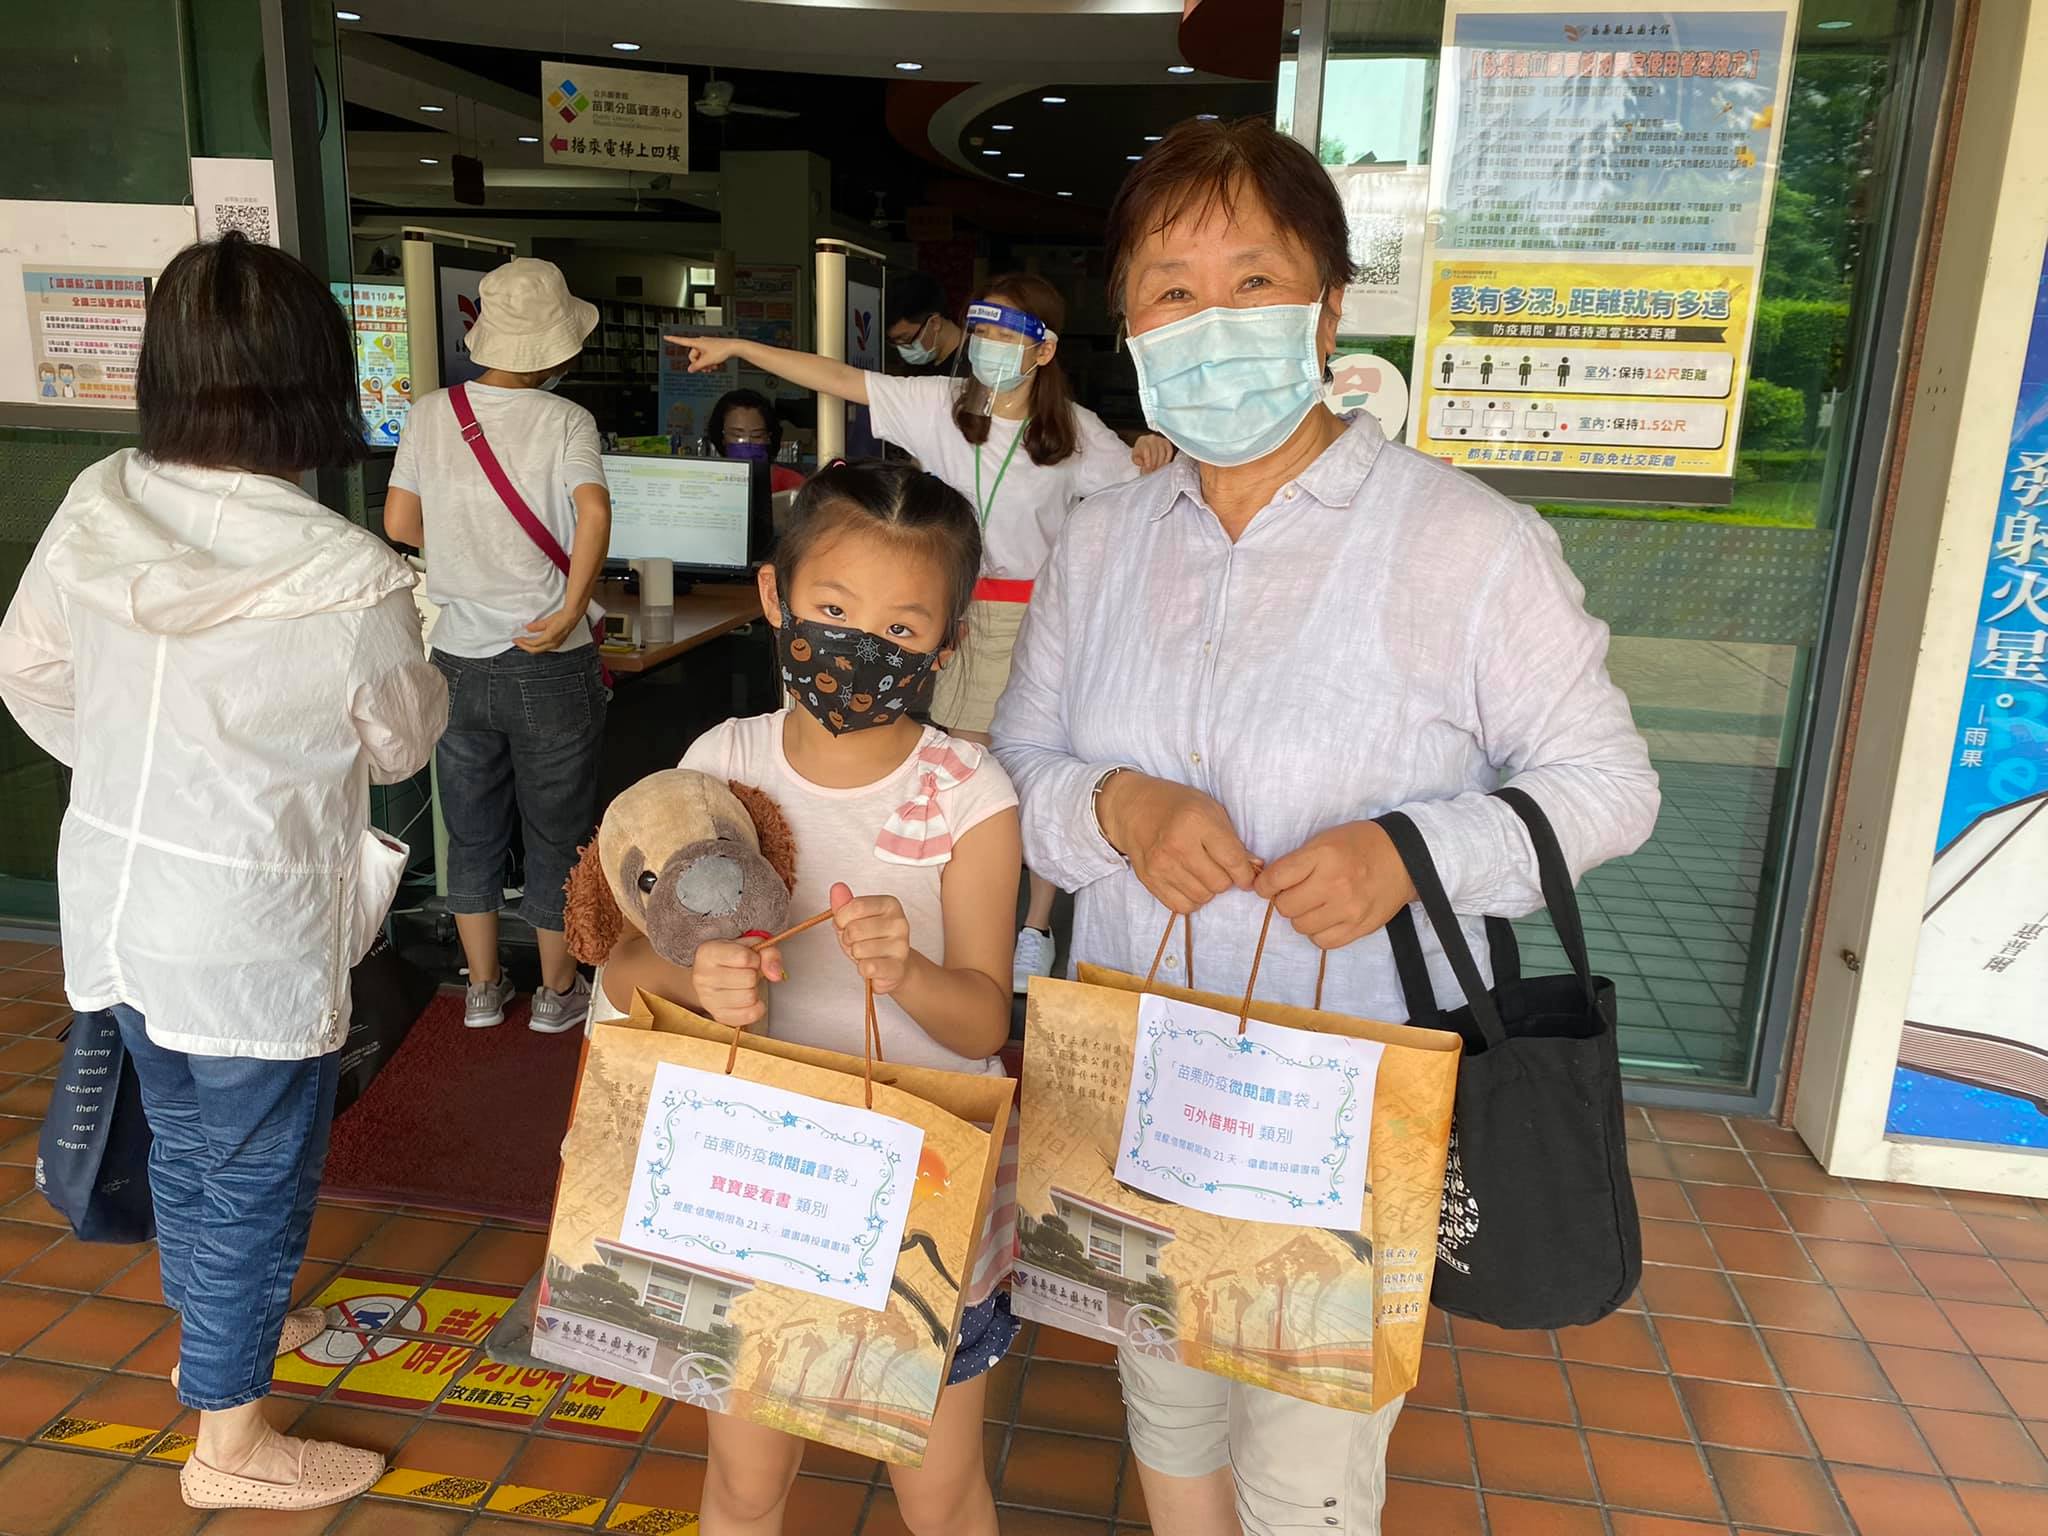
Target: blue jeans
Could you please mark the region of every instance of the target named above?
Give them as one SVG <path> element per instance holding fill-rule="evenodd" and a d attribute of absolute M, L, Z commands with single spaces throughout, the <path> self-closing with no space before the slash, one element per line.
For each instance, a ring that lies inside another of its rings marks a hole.
<path fill-rule="evenodd" d="M 191 1055 L 158 1047 L 148 1039 L 142 1015 L 127 1006 L 114 1007 L 124 1045 L 136 1069 L 144 1110 L 154 1138 L 149 1165 L 165 1300 L 183 1321 L 178 1398 L 188 1408 L 224 1411 L 269 1394 L 278 1339 L 305 1250 L 329 1137 L 340 1053 L 293 1061 Z"/>
<path fill-rule="evenodd" d="M 583 646 L 534 656 L 515 648 L 488 658 L 466 658 L 431 652 L 449 687 L 449 724 L 435 751 L 438 788 L 448 843 L 445 869 L 449 910 L 457 914 L 495 913 L 501 907 L 516 814 L 524 835 L 526 873 L 521 915 L 532 928 L 559 931 L 564 927 L 564 885 L 595 825 L 599 758 L 607 706 L 596 647 Z"/>

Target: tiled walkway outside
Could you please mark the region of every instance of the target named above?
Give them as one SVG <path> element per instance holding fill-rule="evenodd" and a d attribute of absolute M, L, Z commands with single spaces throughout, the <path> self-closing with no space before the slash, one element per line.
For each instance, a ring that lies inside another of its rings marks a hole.
<path fill-rule="evenodd" d="M 2048 1518 L 2048 1203 L 1829 1180 L 1787 1131 L 1697 1114 L 1630 1113 L 1649 1264 L 1639 1301 L 1597 1328 L 1517 1336 L 1435 1319 L 1423 1377 L 1395 1433 L 1386 1536 L 1699 1536 L 1722 1531 L 1839 1536 L 2044 1536 Z M 379 1495 L 322 1515 L 193 1514 L 177 1500 L 176 1471 L 190 1426 L 164 1381 L 178 1342 L 149 1248 L 92 1247 L 70 1239 L 30 1187 L 34 1141 L 65 1019 L 53 954 L 0 945 L 0 1529 L 4 1536 L 273 1536 L 516 1536 L 549 1530 L 689 1532 L 702 1483 L 703 1415 L 606 1384 L 496 1372 L 472 1351 L 494 1309 L 533 1272 L 538 1234 L 410 1212 L 322 1206 L 299 1294 L 352 1298 L 337 1330 L 288 1368 L 277 1413 L 299 1430 L 380 1447 L 395 1463 Z M 987 1436 L 988 1460 L 1009 1536 L 1112 1536 L 1143 1528 L 1146 1516 L 1125 1445 L 1114 1372 L 1101 1348 L 1043 1328 L 1027 1334 L 994 1379 Z M 874 1465 L 814 1447 L 790 1510 L 791 1536 L 903 1530 Z"/>

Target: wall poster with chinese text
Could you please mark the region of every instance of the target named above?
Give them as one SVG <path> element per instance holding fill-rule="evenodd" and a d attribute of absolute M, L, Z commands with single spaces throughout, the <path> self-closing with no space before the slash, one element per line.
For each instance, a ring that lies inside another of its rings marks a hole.
<path fill-rule="evenodd" d="M 1891 1135 L 2048 1149 L 2048 257 L 2044 259 L 1973 633 L 1887 1125 Z"/>
<path fill-rule="evenodd" d="M 354 279 L 331 285 L 337 299 L 350 313 L 355 346 L 360 408 L 364 417 L 366 441 L 373 447 L 393 448 L 397 445 L 410 404 L 412 390 L 409 333 L 404 285 Z"/>
<path fill-rule="evenodd" d="M 1700 489 L 1668 491 L 1678 499 L 1715 499 L 1706 487 L 1732 478 L 1762 258 L 1782 131 L 1797 9 L 1780 0 L 1699 0 L 1649 11 L 1609 0 L 1568 7 L 1540 0 L 1450 0 L 1446 15 L 1431 188 L 1425 301 L 1416 339 L 1410 443 L 1450 464 L 1483 469 L 1692 477 Z"/>
<path fill-rule="evenodd" d="M 153 270 L 128 268 L 23 267 L 22 280 L 28 309 L 29 359 L 35 399 L 46 403 L 132 408 L 148 297 L 157 274 Z"/>

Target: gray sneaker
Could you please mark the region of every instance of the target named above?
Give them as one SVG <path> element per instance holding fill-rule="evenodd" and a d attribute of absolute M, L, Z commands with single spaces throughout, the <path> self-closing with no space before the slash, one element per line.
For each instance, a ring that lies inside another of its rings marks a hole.
<path fill-rule="evenodd" d="M 589 982 L 579 973 L 567 991 L 557 992 L 544 986 L 538 987 L 533 996 L 529 1025 L 532 1031 L 545 1034 L 558 1034 L 581 1028 L 587 1020 L 590 1011 L 592 994 Z"/>
<path fill-rule="evenodd" d="M 505 1008 L 515 994 L 515 988 L 510 979 L 502 974 L 492 981 L 471 984 L 467 987 L 464 1020 L 465 1028 L 476 1029 L 495 1027 L 504 1022 Z"/>

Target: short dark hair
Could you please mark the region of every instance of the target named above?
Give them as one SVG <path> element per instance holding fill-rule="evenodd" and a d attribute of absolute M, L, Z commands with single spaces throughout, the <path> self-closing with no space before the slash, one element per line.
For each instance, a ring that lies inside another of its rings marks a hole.
<path fill-rule="evenodd" d="M 136 386 L 143 452 L 161 462 L 290 474 L 353 462 L 366 455 L 352 337 L 342 305 L 305 265 L 282 251 L 231 232 L 221 240 L 189 246 L 172 259 L 150 293 Z"/>
<path fill-rule="evenodd" d="M 886 323 L 892 325 L 905 319 L 921 324 L 935 313 L 943 313 L 948 307 L 947 295 L 943 286 L 935 276 L 919 270 L 907 270 L 889 279 L 886 292 Z"/>
<path fill-rule="evenodd" d="M 1355 274 L 1346 215 L 1334 183 L 1311 151 L 1260 117 L 1231 122 L 1192 120 L 1177 125 L 1128 173 L 1107 215 L 1105 234 L 1111 314 L 1120 318 L 1126 311 L 1125 288 L 1135 245 L 1190 214 L 1199 218 L 1218 206 L 1231 218 L 1241 197 L 1254 197 L 1313 259 L 1323 286 L 1339 294 Z"/>
<path fill-rule="evenodd" d="M 753 409 L 762 415 L 769 433 L 768 456 L 772 460 L 780 450 L 783 433 L 783 424 L 772 401 L 758 391 L 743 388 L 729 391 L 716 402 L 708 418 L 703 443 L 714 456 L 723 456 L 723 435 L 726 418 L 730 411 L 737 408 Z"/>
<path fill-rule="evenodd" d="M 794 500 L 790 521 L 776 544 L 773 560 L 783 592 L 801 564 L 827 534 L 844 528 L 865 527 L 893 536 L 929 555 L 946 575 L 948 586 L 946 634 L 950 645 L 964 620 L 981 570 L 982 538 L 974 508 L 965 496 L 932 474 L 900 462 L 868 459 L 834 462 L 807 481 Z"/>

